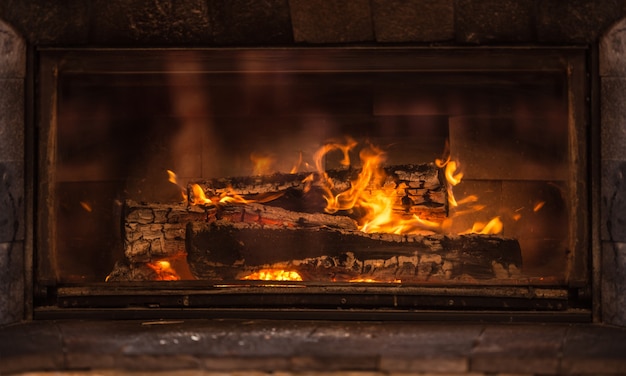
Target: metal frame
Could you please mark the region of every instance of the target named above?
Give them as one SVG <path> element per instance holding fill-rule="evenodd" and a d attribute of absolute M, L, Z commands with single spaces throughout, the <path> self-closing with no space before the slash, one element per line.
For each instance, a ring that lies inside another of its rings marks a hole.
<path fill-rule="evenodd" d="M 32 179 L 38 189 L 33 193 L 36 224 L 34 239 L 34 271 L 35 318 L 59 317 L 64 315 L 131 316 L 161 312 L 167 317 L 223 313 L 246 307 L 243 312 L 262 312 L 268 309 L 280 310 L 281 314 L 322 311 L 332 316 L 343 309 L 361 310 L 366 306 L 366 316 L 382 310 L 410 315 L 418 311 L 429 317 L 439 310 L 461 317 L 460 309 L 472 309 L 470 316 L 480 316 L 477 310 L 496 312 L 498 317 L 509 317 L 525 311 L 541 310 L 545 319 L 553 312 L 580 320 L 590 320 L 587 306 L 591 276 L 590 262 L 595 237 L 591 229 L 598 214 L 591 210 L 593 218 L 571 215 L 570 230 L 572 253 L 568 286 L 536 287 L 491 286 L 417 287 L 391 285 L 369 286 L 313 286 L 309 284 L 296 284 L 298 288 L 283 286 L 251 285 L 199 287 L 192 283 L 172 284 L 135 283 L 131 286 L 103 284 L 91 284 L 75 287 L 59 285 L 53 268 L 55 251 L 50 239 L 54 239 L 52 195 L 54 178 L 56 115 L 56 85 L 59 72 L 136 72 L 159 71 L 158 57 L 176 58 L 181 65 L 208 61 L 218 71 L 232 71 L 232 61 L 248 51 L 271 52 L 274 59 L 292 58 L 292 65 L 286 69 L 307 71 L 317 69 L 309 64 L 312 54 L 324 53 L 337 59 L 342 67 L 348 67 L 352 70 L 385 69 L 375 58 L 381 54 L 392 56 L 385 64 L 393 64 L 394 69 L 434 69 L 441 71 L 460 69 L 481 72 L 504 70 L 564 70 L 568 73 L 570 132 L 570 157 L 573 162 L 570 202 L 572 213 L 591 208 L 588 193 L 595 188 L 595 175 L 590 179 L 588 140 L 593 157 L 597 135 L 589 131 L 590 113 L 588 99 L 590 93 L 588 48 L 484 48 L 458 48 L 454 47 L 426 48 L 387 47 L 379 48 L 351 47 L 346 48 L 190 49 L 67 49 L 43 48 L 36 51 L 36 69 L 40 90 L 35 96 L 34 105 L 38 117 L 34 120 L 38 129 L 39 148 L 32 153 L 38 162 Z M 251 298 L 256 299 L 255 307 L 248 306 Z"/>

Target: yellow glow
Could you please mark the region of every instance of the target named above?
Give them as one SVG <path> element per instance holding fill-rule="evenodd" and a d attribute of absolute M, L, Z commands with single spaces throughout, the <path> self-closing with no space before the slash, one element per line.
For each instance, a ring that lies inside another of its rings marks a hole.
<path fill-rule="evenodd" d="M 240 279 L 245 280 L 249 280 L 272 281 L 303 281 L 302 277 L 295 271 L 288 271 L 281 269 L 262 269 L 258 271 L 246 276 Z"/>

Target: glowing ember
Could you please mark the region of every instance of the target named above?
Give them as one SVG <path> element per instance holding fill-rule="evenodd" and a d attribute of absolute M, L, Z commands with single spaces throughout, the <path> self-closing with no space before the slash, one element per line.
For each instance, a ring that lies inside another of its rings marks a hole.
<path fill-rule="evenodd" d="M 90 204 L 86 202 L 82 201 L 81 200 L 80 204 L 83 209 L 88 212 L 92 212 L 93 209 L 92 208 Z"/>
<path fill-rule="evenodd" d="M 545 202 L 541 201 L 537 203 L 536 203 L 534 207 L 533 206 L 533 210 L 534 212 L 538 212 L 545 204 Z"/>
<path fill-rule="evenodd" d="M 240 279 L 245 280 L 249 280 L 272 281 L 303 281 L 302 277 L 295 271 L 288 271 L 280 269 L 262 269 L 258 271 L 246 276 Z"/>
<path fill-rule="evenodd" d="M 177 272 L 172 268 L 170 262 L 164 260 L 155 261 L 145 264 L 157 273 L 155 280 L 170 281 L 180 280 L 181 279 Z"/>
<path fill-rule="evenodd" d="M 349 280 L 349 282 L 354 283 L 401 283 L 401 280 L 397 279 L 391 280 L 379 280 L 368 278 L 359 278 L 355 279 Z"/>

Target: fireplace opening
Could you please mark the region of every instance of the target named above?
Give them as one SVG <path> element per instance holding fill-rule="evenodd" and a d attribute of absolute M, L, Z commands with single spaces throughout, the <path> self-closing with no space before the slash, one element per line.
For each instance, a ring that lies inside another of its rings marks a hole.
<path fill-rule="evenodd" d="M 40 50 L 38 103 L 40 131 L 36 284 L 39 315 L 59 309 L 151 307 L 364 308 L 547 310 L 552 311 L 587 308 L 589 247 L 586 208 L 587 51 L 581 48 L 487 49 L 434 48 L 293 48 L 281 49 Z"/>

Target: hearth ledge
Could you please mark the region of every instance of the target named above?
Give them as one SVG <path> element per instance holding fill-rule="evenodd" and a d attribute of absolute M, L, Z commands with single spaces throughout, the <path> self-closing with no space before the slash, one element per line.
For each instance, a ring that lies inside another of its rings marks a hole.
<path fill-rule="evenodd" d="M 0 374 L 17 374 L 36 371 L 74 374 L 79 371 L 83 374 L 135 374 L 139 372 L 162 372 L 166 374 L 211 374 L 217 372 L 293 373 L 310 372 L 342 372 L 376 374 L 402 373 L 493 374 L 620 374 L 626 367 L 626 329 L 603 325 L 581 324 L 490 324 L 480 323 L 392 322 L 281 320 L 194 319 L 190 320 L 120 320 L 116 321 L 52 320 L 32 321 L 0 328 Z"/>

